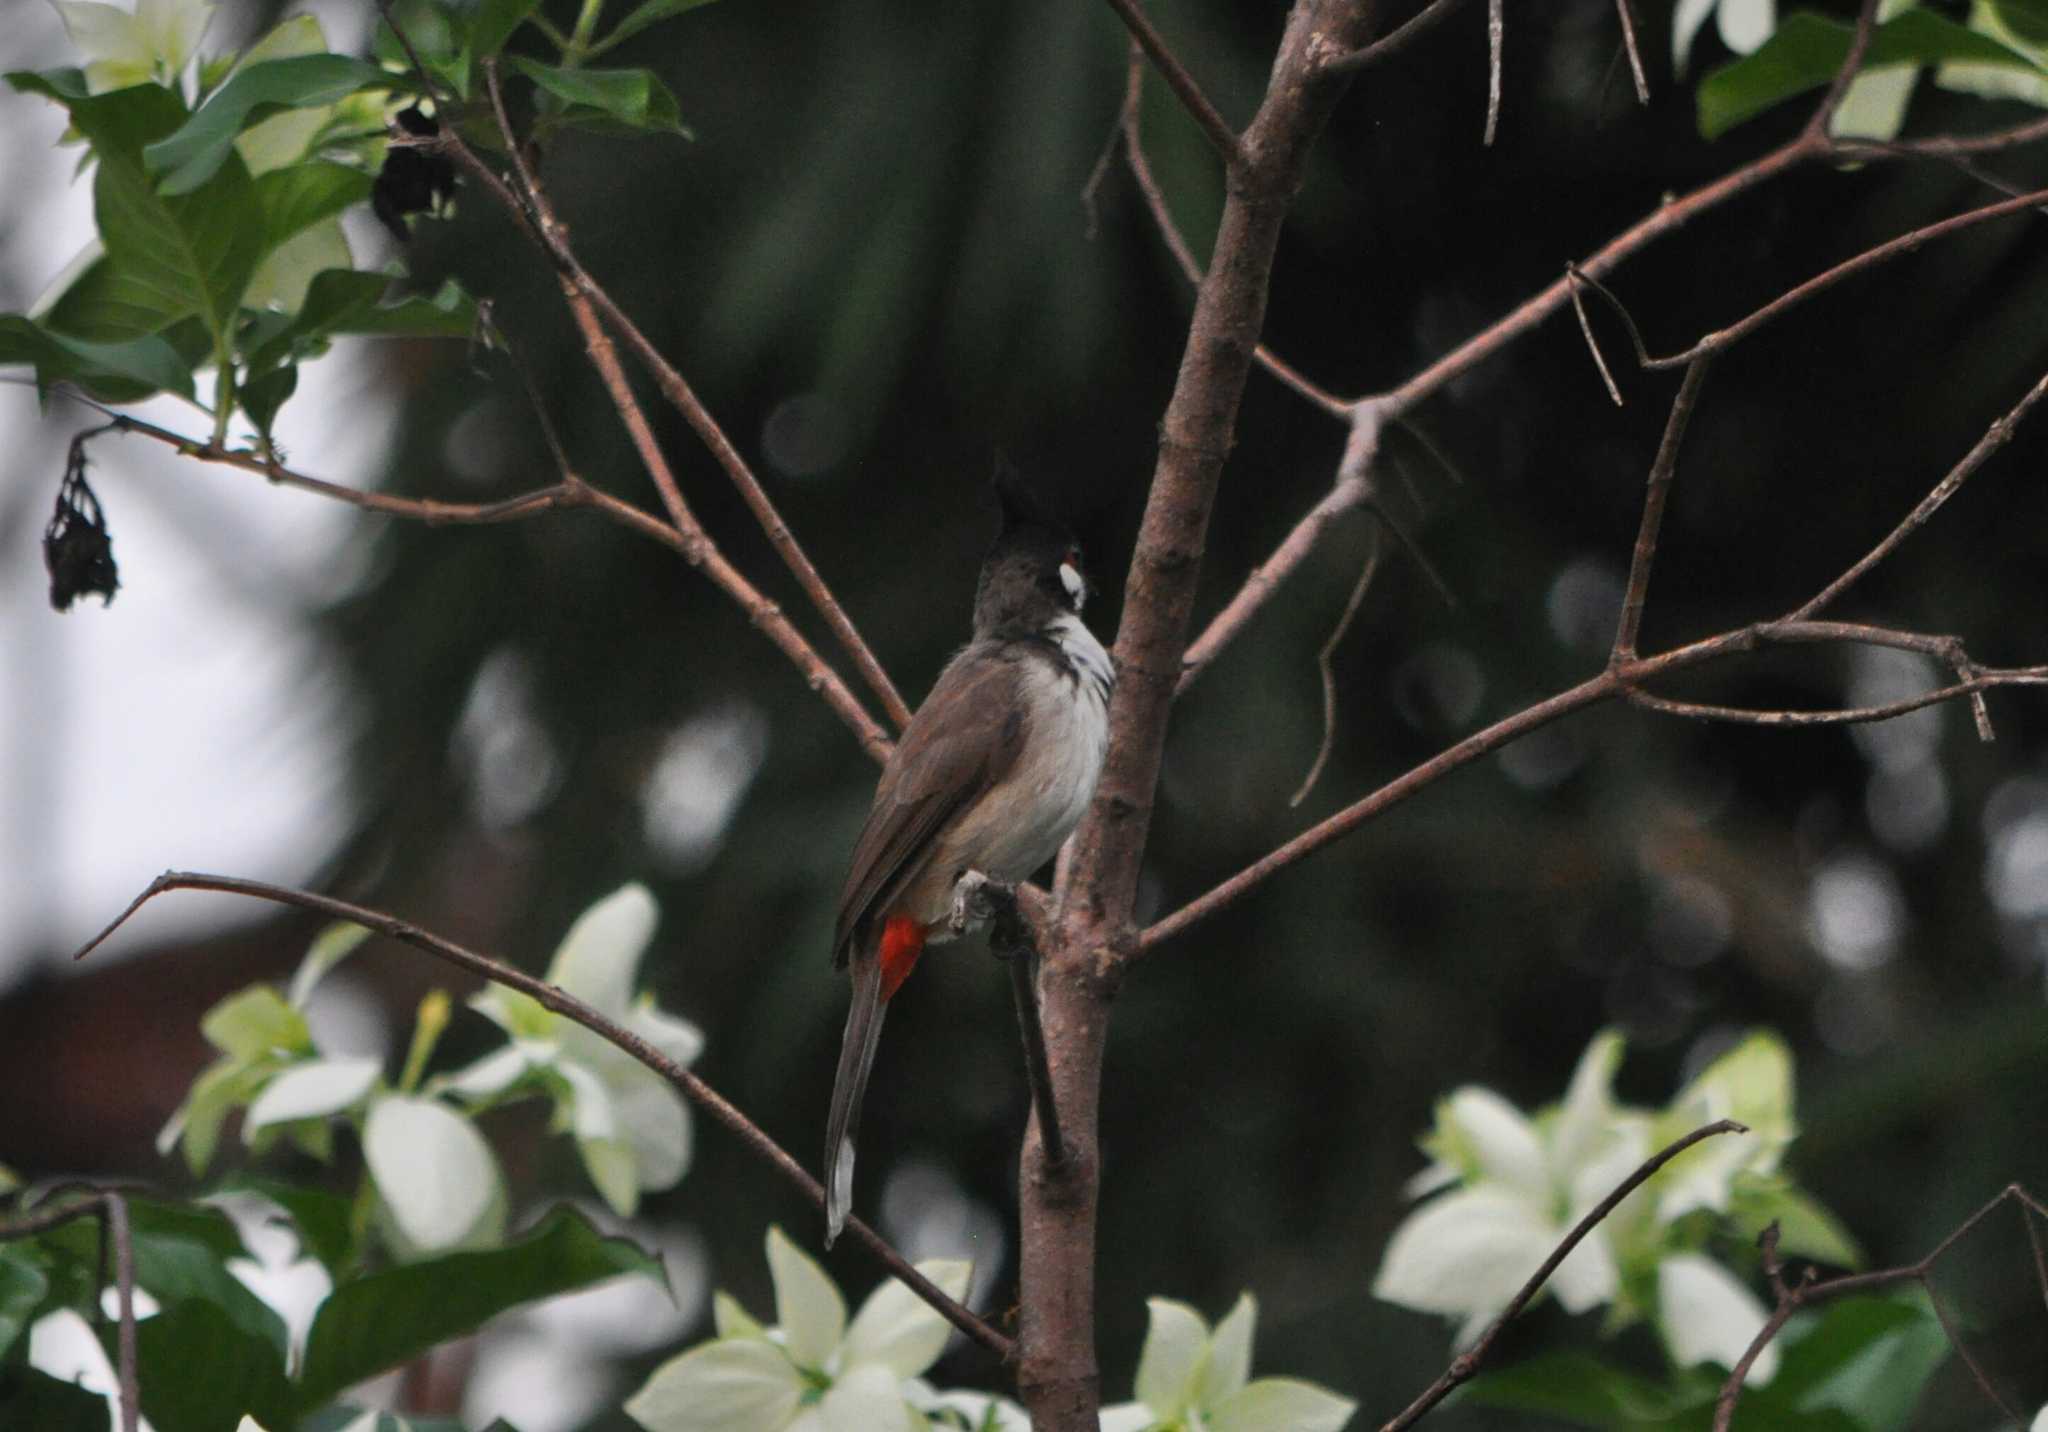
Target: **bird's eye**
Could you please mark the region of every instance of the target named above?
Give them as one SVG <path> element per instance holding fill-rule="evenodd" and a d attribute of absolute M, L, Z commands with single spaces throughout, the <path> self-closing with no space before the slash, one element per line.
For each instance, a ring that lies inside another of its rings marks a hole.
<path fill-rule="evenodd" d="M 1077 610 L 1083 605 L 1086 593 L 1086 584 L 1075 562 L 1071 559 L 1061 562 L 1058 572 L 1062 584 Z"/>

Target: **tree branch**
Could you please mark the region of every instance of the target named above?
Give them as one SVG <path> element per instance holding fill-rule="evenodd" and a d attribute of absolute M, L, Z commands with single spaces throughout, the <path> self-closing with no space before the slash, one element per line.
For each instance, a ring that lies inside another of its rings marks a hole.
<path fill-rule="evenodd" d="M 171 890 L 197 890 L 229 893 L 304 909 L 364 926 L 479 976 L 529 996 L 548 1009 L 592 1031 L 666 1079 L 736 1136 L 749 1151 L 775 1169 L 821 1212 L 825 1195 L 821 1184 L 763 1130 L 701 1078 L 629 1030 L 551 984 L 385 912 L 311 892 L 237 877 L 171 870 L 157 877 L 118 917 L 73 956 L 81 960 L 107 940 L 148 901 Z M 846 1228 L 885 1268 L 962 1332 L 1007 1361 L 1014 1355 L 1014 1342 L 929 1281 L 873 1229 L 855 1217 Z"/>
<path fill-rule="evenodd" d="M 1614 0 L 1625 49 L 1639 104 L 1647 105 L 1651 98 L 1648 80 L 1640 51 L 1634 14 L 1630 0 Z"/>
<path fill-rule="evenodd" d="M 1323 734 L 1316 757 L 1301 784 L 1289 799 L 1289 807 L 1298 807 L 1312 790 L 1319 779 L 1333 750 L 1337 720 L 1337 693 L 1332 661 L 1336 649 L 1347 633 L 1365 597 L 1377 568 L 1380 552 L 1378 531 L 1375 527 L 1367 554 L 1346 605 L 1335 628 L 1318 653 L 1318 668 L 1322 686 Z"/>
<path fill-rule="evenodd" d="M 1830 124 L 1863 62 L 1873 38 L 1880 0 L 1862 0 L 1855 28 L 1848 50 L 1833 76 L 1822 100 L 1807 121 L 1804 132 L 1815 140 L 1825 142 Z"/>
<path fill-rule="evenodd" d="M 1663 514 L 1685 430 L 1698 401 L 1710 360 L 1704 355 L 1691 363 L 1672 405 L 1666 427 L 1648 477 L 1646 493 L 1621 612 L 1611 650 L 1610 665 L 1619 665 L 1634 658 L 1651 570 L 1659 538 Z"/>
<path fill-rule="evenodd" d="M 1137 0 L 1107 0 L 1130 32 L 1133 42 L 1141 47 L 1198 126 L 1227 168 L 1234 167 L 1242 158 L 1239 139 L 1209 101 L 1192 76 L 1166 43 Z"/>
<path fill-rule="evenodd" d="M 729 477 L 775 549 L 883 707 L 884 712 L 899 730 L 909 722 L 910 711 L 872 652 L 801 547 L 748 464 L 686 380 L 589 274 L 568 244 L 566 231 L 513 131 L 503 101 L 496 58 L 483 61 L 486 84 L 499 129 L 513 160 L 525 211 L 532 217 L 528 229 L 565 275 L 564 292 L 574 310 L 579 301 L 599 313 L 635 353 L 667 400 L 685 419 Z M 580 314 L 578 327 L 590 331 Z"/>
<path fill-rule="evenodd" d="M 1139 868 L 1156 791 L 1166 723 L 1176 691 L 1210 513 L 1261 327 L 1280 229 L 1310 149 L 1341 93 L 1341 78 L 1322 74 L 1317 57 L 1330 45 L 1348 49 L 1360 42 L 1367 0 L 1298 0 L 1290 13 L 1266 94 L 1236 150 L 1211 265 L 1200 286 L 1175 389 L 1162 420 L 1159 451 L 1125 588 L 1124 617 L 1113 648 L 1119 676 L 1110 704 L 1108 754 L 1092 803 L 1074 839 L 1060 920 L 1040 984 L 1051 1071 L 1071 1157 L 1055 1167 L 1036 1138 L 1027 1138 L 1020 1169 L 1021 1303 L 1019 1386 L 1038 1432 L 1094 1432 L 1100 1387 L 1094 1348 L 1094 1279 L 1098 1109 L 1109 1000 L 1119 965 L 1136 948 L 1132 914 Z"/>
<path fill-rule="evenodd" d="M 1756 1359 L 1797 1311 L 1839 1296 L 1879 1291 L 1905 1283 L 1918 1283 L 1927 1294 L 1948 1339 L 1985 1395 L 2019 1428 L 2024 1418 L 1996 1389 L 1958 1335 L 1932 1287 L 1931 1275 L 1944 1256 L 1999 1208 L 2010 1201 L 2019 1207 L 2032 1237 L 2031 1216 L 2048 1216 L 2048 1210 L 2019 1184 L 2011 1184 L 1971 1215 L 1915 1264 L 1816 1280 L 1810 1267 L 1800 1279 L 1787 1282 L 1777 1259 L 1776 1224 L 1767 1227 L 1759 1241 L 1777 1298 L 1775 1309 L 1732 1368 L 1716 1399 L 1713 1432 L 1728 1432 L 1747 1376 Z"/>
<path fill-rule="evenodd" d="M 1401 1432 L 1421 1419 L 1456 1388 L 1476 1375 L 1490 1354 L 1501 1331 L 1528 1306 L 1569 1254 L 1635 1190 L 1683 1151 L 1709 1138 L 1727 1133 L 1748 1133 L 1748 1126 L 1731 1119 L 1722 1119 L 1693 1130 L 1649 1157 L 1578 1221 L 1469 1349 L 1455 1358 L 1442 1374 L 1402 1412 L 1382 1426 L 1381 1432 Z"/>
<path fill-rule="evenodd" d="M 1414 42 L 1435 28 L 1451 15 L 1466 0 L 1432 0 L 1429 4 L 1395 29 L 1363 47 L 1335 55 L 1324 61 L 1324 68 L 1330 72 L 1355 74 L 1371 66 L 1394 58 Z"/>
<path fill-rule="evenodd" d="M 113 1248 L 117 1305 L 116 1368 L 121 1432 L 138 1432 L 140 1421 L 135 1295 L 136 1265 L 126 1197 L 111 1189 L 98 1190 L 80 1201 L 38 1211 L 0 1223 L 0 1243 L 30 1238 L 82 1217 L 95 1216 L 101 1223 L 102 1250 L 100 1276 L 104 1285 L 107 1244 Z"/>
<path fill-rule="evenodd" d="M 1783 618 L 1751 624 L 1647 657 L 1630 655 L 1658 532 L 1651 508 L 1660 511 L 1690 401 L 1683 387 L 1652 474 L 1663 468 L 1663 483 L 1652 480 L 1614 652 L 1604 672 L 1475 732 L 1290 840 L 1142 931 L 1135 945 L 1139 955 L 1231 904 L 1281 870 L 1356 829 L 1440 779 L 1529 732 L 1586 707 L 1621 697 L 1650 709 L 1697 717 L 1773 725 L 1839 724 L 1880 720 L 1942 701 L 1971 697 L 1981 737 L 1990 735 L 1980 693 L 1997 687 L 2048 684 L 2048 667 L 1982 668 L 1971 660 L 1958 639 L 1856 624 L 1812 620 L 1848 583 L 1839 579 Z M 1932 692 L 1887 705 L 1826 712 L 1767 712 L 1672 702 L 1640 690 L 1643 683 L 1767 645 L 1819 642 L 1875 643 L 1923 652 L 1954 666 L 1961 680 Z M 2048 391 L 2046 375 L 1986 433 L 1882 543 L 1844 575 L 1860 576 L 1924 523 L 1936 508 L 2008 441 L 2017 424 Z M 1702 368 L 1696 364 L 1687 374 L 1695 401 Z"/>
<path fill-rule="evenodd" d="M 1121 116 L 1122 140 L 1127 166 L 1158 231 L 1190 284 L 1198 288 L 1205 277 L 1204 269 L 1176 223 L 1165 195 L 1149 163 L 1142 139 L 1140 103 L 1144 73 L 1143 56 L 1136 40 L 1132 41 L 1127 78 L 1126 97 Z M 1262 341 L 1254 348 L 1254 360 L 1274 378 L 1322 410 L 1342 421 L 1348 421 L 1352 405 L 1314 383 Z"/>

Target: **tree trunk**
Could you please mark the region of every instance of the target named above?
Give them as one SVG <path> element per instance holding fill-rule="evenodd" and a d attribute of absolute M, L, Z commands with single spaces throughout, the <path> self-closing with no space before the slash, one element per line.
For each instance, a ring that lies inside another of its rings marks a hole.
<path fill-rule="evenodd" d="M 1265 99 L 1240 143 L 1211 265 L 1200 289 L 1177 382 L 1167 409 L 1150 494 L 1126 583 L 1123 621 L 1113 650 L 1118 672 L 1105 773 L 1082 826 L 1040 987 L 1049 1056 L 1069 1158 L 1059 1169 L 1046 1167 L 1032 1130 L 1020 1166 L 1021 1286 L 1019 1389 L 1039 1432 L 1095 1432 L 1100 1388 L 1094 1346 L 1094 1263 L 1098 1186 L 1097 1113 L 1109 1008 L 1122 965 L 1135 949 L 1134 902 L 1168 719 L 1180 671 L 1210 513 L 1262 321 L 1277 241 L 1311 146 L 1342 89 L 1342 78 L 1322 71 L 1322 61 L 1359 43 L 1371 0 L 1299 0 L 1289 17 Z"/>

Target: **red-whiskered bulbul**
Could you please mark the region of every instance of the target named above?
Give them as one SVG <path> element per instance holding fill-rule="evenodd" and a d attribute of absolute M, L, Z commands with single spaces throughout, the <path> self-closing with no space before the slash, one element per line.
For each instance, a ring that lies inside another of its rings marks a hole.
<path fill-rule="evenodd" d="M 948 663 L 886 762 L 841 895 L 834 939 L 834 965 L 851 967 L 852 998 L 830 1110 L 826 1154 L 827 1247 L 840 1234 L 850 1208 L 856 1127 L 885 1009 L 928 945 L 953 938 L 955 887 L 968 871 L 1005 883 L 1027 878 L 1052 858 L 1078 821 L 1100 776 L 1107 742 L 1107 704 L 1113 680 L 1111 659 L 1080 617 L 1088 590 L 1074 536 L 1006 475 L 997 479 L 1002 526 L 980 572 L 971 639 Z"/>

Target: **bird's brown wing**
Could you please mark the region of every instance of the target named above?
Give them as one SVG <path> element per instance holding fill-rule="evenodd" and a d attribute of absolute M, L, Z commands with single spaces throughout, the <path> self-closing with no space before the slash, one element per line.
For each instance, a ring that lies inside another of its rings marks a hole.
<path fill-rule="evenodd" d="M 970 647 L 948 665 L 905 731 L 882 774 L 871 811 L 857 841 L 840 902 L 834 940 L 834 964 L 845 965 L 854 934 L 915 876 L 943 829 L 1012 770 L 1023 743 L 1018 663 Z"/>

